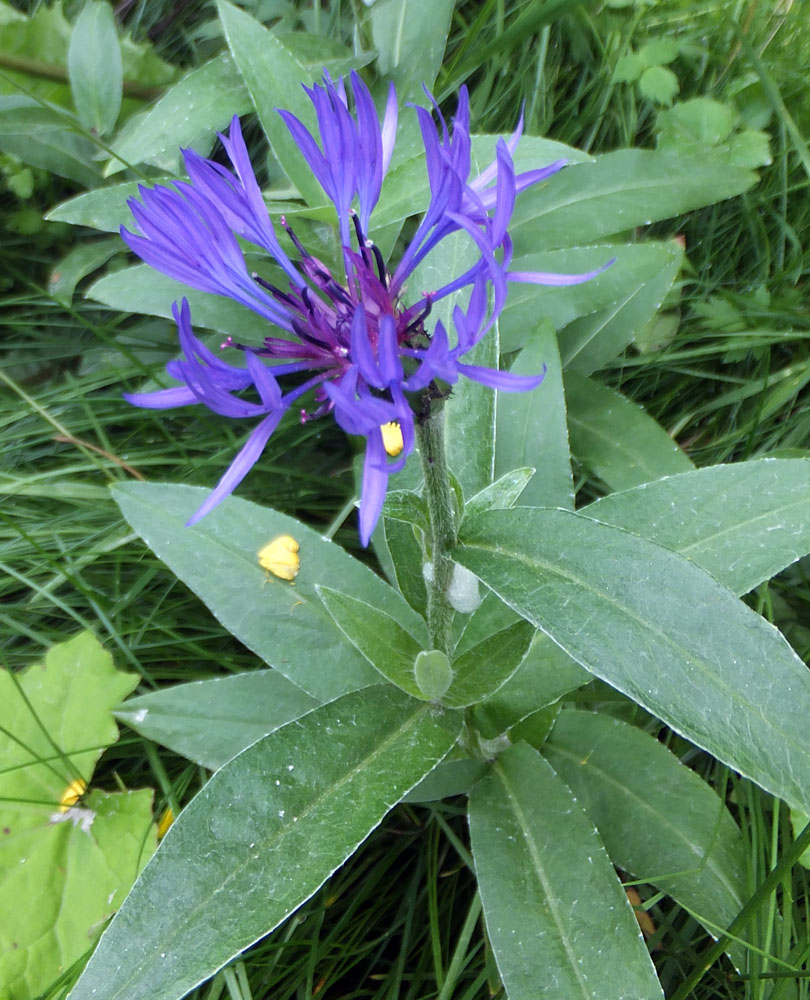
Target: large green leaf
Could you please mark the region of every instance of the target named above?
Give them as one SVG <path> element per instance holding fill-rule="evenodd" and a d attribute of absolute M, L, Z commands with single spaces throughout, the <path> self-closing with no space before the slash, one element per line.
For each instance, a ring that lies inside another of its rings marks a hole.
<path fill-rule="evenodd" d="M 572 371 L 566 373 L 564 381 L 568 411 L 568 426 L 572 453 L 614 490 L 623 490 L 694 468 L 692 462 L 659 424 L 637 405 L 599 382 Z"/>
<path fill-rule="evenodd" d="M 508 604 L 542 630 L 585 668 L 635 700 L 677 731 L 790 804 L 810 811 L 810 745 L 804 721 L 810 712 L 810 674 L 779 632 L 697 566 L 679 555 L 620 529 L 567 511 L 523 508 L 485 513 L 465 524 L 456 559 L 474 572 Z"/>
<path fill-rule="evenodd" d="M 588 516 L 623 527 L 687 556 L 735 593 L 743 595 L 810 551 L 810 459 L 763 459 L 696 470 L 659 480 L 635 489 L 609 495 L 580 511 Z"/>
<path fill-rule="evenodd" d="M 145 264 L 138 264 L 106 275 L 93 283 L 86 293 L 87 297 L 100 302 L 118 311 L 142 313 L 172 318 L 172 304 L 179 301 L 184 297 L 188 299 L 194 324 L 260 344 L 269 329 L 266 320 L 229 298 L 201 292 L 183 284 Z"/>
<path fill-rule="evenodd" d="M 127 204 L 128 199 L 138 195 L 139 182 L 133 181 L 96 189 L 76 196 L 58 205 L 45 214 L 46 220 L 85 226 L 116 234 L 122 224 L 130 224 L 133 220 Z M 157 178 L 156 182 L 167 181 L 172 178 Z"/>
<path fill-rule="evenodd" d="M 613 864 L 666 892 L 707 924 L 714 934 L 731 923 L 747 901 L 746 856 L 739 828 L 716 792 L 651 735 L 620 720 L 589 712 L 566 710 L 559 714 L 550 739 L 543 751 L 558 774 L 564 779 L 597 827 Z M 739 968 L 744 961 L 745 948 L 735 944 L 732 953 Z"/>
<path fill-rule="evenodd" d="M 460 732 L 460 715 L 438 712 L 434 706 L 413 701 L 391 687 L 376 687 L 344 696 L 265 737 L 221 768 L 178 818 L 104 936 L 101 943 L 70 996 L 72 1000 L 177 1000 L 278 924 L 312 894 L 348 858 L 398 800 L 447 754 Z"/>
<path fill-rule="evenodd" d="M 180 147 L 192 147 L 207 155 L 215 139 L 215 130 L 224 128 L 234 115 L 242 115 L 252 110 L 252 104 L 244 83 L 229 53 L 222 53 L 206 63 L 192 70 L 166 91 L 153 107 L 143 114 L 129 120 L 116 138 L 113 147 L 118 159 L 111 160 L 104 172 L 109 175 L 125 169 L 127 164 L 150 163 L 168 172 L 178 172 L 181 160 Z"/>
<path fill-rule="evenodd" d="M 0 151 L 10 154 L 23 162 L 67 178 L 85 186 L 93 186 L 99 182 L 99 174 L 93 165 L 94 145 L 83 135 L 78 133 L 79 123 L 73 124 L 69 114 L 22 95 L 0 96 Z"/>
<path fill-rule="evenodd" d="M 613 1000 L 619 998 L 658 1000 L 663 995 L 630 906 L 592 824 L 565 785 L 532 747 L 520 742 L 506 750 L 493 765 L 491 772 L 474 786 L 470 796 L 470 826 L 471 842 L 488 934 L 503 983 L 511 1000 L 575 1000 Z"/>
<path fill-rule="evenodd" d="M 378 52 L 377 69 L 380 75 L 395 82 L 400 102 L 424 99 L 423 86 L 432 87 L 441 64 L 454 5 L 453 0 L 377 0 L 368 12 L 373 42 Z"/>
<path fill-rule="evenodd" d="M 515 272 L 538 271 L 571 274 L 588 272 L 604 266 L 613 258 L 614 263 L 595 277 L 580 285 L 557 287 L 515 282 L 510 284 L 507 303 L 499 319 L 503 351 L 512 351 L 524 346 L 541 317 L 546 318 L 560 331 L 577 320 L 607 311 L 617 311 L 664 271 L 670 270 L 683 252 L 671 242 L 647 241 L 642 243 L 602 244 L 530 252 L 513 260 L 510 267 Z M 574 351 L 572 346 L 565 351 Z"/>
<path fill-rule="evenodd" d="M 31 1000 L 47 991 L 67 968 L 81 959 L 100 933 L 105 922 L 120 904 L 140 870 L 154 850 L 156 841 L 151 790 L 111 794 L 94 790 L 72 805 L 59 802 L 69 790 L 77 794 L 82 788 L 72 784 L 79 779 L 88 783 L 101 752 L 119 736 L 110 709 L 137 684 L 137 676 L 116 671 L 108 653 L 86 632 L 51 649 L 43 661 L 12 677 L 8 671 L 0 671 L 0 826 L 0 895 L 6 903 L 0 909 L 0 984 L 11 1000 Z"/>
<path fill-rule="evenodd" d="M 314 81 L 313 72 L 281 38 L 243 11 L 223 0 L 219 0 L 218 8 L 228 44 L 275 155 L 290 180 L 310 205 L 323 204 L 324 194 L 278 112 L 279 108 L 291 111 L 312 131 L 316 131 L 314 109 L 300 84 L 311 85 Z"/>
<path fill-rule="evenodd" d="M 258 670 L 234 675 L 176 685 L 130 699 L 115 712 L 115 716 L 145 737 L 160 743 L 207 768 L 215 770 L 260 738 L 318 706 L 319 702 L 274 670 Z"/>
<path fill-rule="evenodd" d="M 184 525 L 208 494 L 208 490 L 188 486 L 131 483 L 114 488 L 114 496 L 131 525 L 162 560 L 204 601 L 218 619 L 249 648 L 316 699 L 325 700 L 378 681 L 380 676 L 337 628 L 316 594 L 316 583 L 332 583 L 392 616 L 409 631 L 423 628 L 423 621 L 396 592 L 362 563 L 293 518 L 231 496 L 191 529 Z M 274 577 L 259 568 L 256 554 L 271 538 L 290 534 L 300 543 L 300 572 L 293 584 Z"/>
<path fill-rule="evenodd" d="M 113 129 L 120 111 L 122 99 L 123 75 L 121 51 L 112 6 L 102 0 L 87 0 L 77 19 L 71 36 L 68 54 L 68 70 L 72 94 L 77 111 L 83 124 L 100 135 L 105 135 Z"/>
<path fill-rule="evenodd" d="M 607 308 L 577 319 L 560 331 L 559 342 L 563 367 L 577 371 L 587 375 L 602 368 L 617 357 L 646 328 L 659 309 L 679 271 L 683 257 L 683 249 L 677 241 L 673 240 L 664 245 L 660 254 L 661 267 L 644 280 L 637 281 Z"/>
<path fill-rule="evenodd" d="M 573 507 L 573 491 L 561 367 L 555 334 L 550 323 L 545 322 L 535 326 L 533 333 L 510 370 L 517 375 L 539 374 L 546 366 L 545 380 L 535 391 L 515 393 L 499 393 L 497 403 L 495 474 L 501 476 L 510 470 L 528 466 L 537 470 L 521 494 L 520 504 L 530 506 L 556 506 L 568 508 Z"/>
<path fill-rule="evenodd" d="M 546 184 L 524 192 L 518 200 L 511 229 L 517 254 L 585 243 L 675 216 L 741 193 L 756 184 L 756 173 L 731 166 L 718 156 L 685 157 L 669 151 L 623 149 L 598 156 L 593 163 L 572 164 Z"/>

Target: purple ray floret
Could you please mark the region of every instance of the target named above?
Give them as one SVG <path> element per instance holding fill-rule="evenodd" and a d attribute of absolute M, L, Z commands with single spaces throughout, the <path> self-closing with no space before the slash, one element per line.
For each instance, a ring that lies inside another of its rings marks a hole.
<path fill-rule="evenodd" d="M 257 460 L 283 415 L 306 396 L 312 401 L 299 411 L 302 422 L 329 413 L 347 433 L 364 436 L 366 447 L 359 521 L 361 544 L 367 545 L 382 508 L 390 475 L 401 468 L 414 447 L 417 396 L 438 397 L 463 376 L 498 390 L 527 391 L 539 385 L 545 375 L 521 376 L 468 363 L 462 359 L 490 330 L 504 305 L 510 280 L 559 286 L 587 281 L 604 269 L 578 275 L 509 271 L 513 249 L 508 230 L 517 194 L 562 169 L 564 160 L 517 175 L 512 158 L 522 132 L 522 120 L 509 140 L 498 140 L 494 162 L 472 178 L 468 93 L 463 87 L 450 129 L 430 94 L 431 109 L 415 107 L 423 140 L 430 195 L 428 207 L 401 257 L 391 269 L 367 235 L 393 152 L 398 104 L 391 84 L 381 123 L 367 85 L 352 71 L 350 103 L 345 82 L 328 77 L 305 90 L 316 112 L 317 137 L 290 111 L 278 111 L 336 213 L 344 269 L 334 273 L 305 249 L 283 215 L 275 227 L 269 216 L 236 117 L 221 140 L 233 171 L 188 149 L 183 153 L 189 180 L 169 187 L 139 188 L 140 199 L 129 200 L 137 231 L 120 230 L 129 247 L 152 267 L 196 289 L 230 298 L 263 317 L 271 326 L 261 345 L 236 344 L 229 336 L 221 347 L 245 351 L 247 367 L 232 366 L 194 337 L 188 300 L 173 308 L 183 355 L 166 369 L 181 385 L 154 393 L 127 395 L 133 404 L 158 409 L 200 403 L 225 417 L 259 419 L 229 469 L 189 523 L 197 521 L 234 490 Z M 462 234 L 473 250 L 467 268 L 436 290 L 413 293 L 406 286 L 415 269 L 452 234 Z M 280 270 L 285 288 L 250 273 L 237 237 L 264 250 Z M 466 305 L 453 308 L 451 331 L 440 321 L 428 322 L 434 303 L 466 288 Z M 382 429 L 388 423 L 398 423 L 402 437 L 401 454 L 387 455 Z M 297 376 L 285 393 L 286 376 Z"/>

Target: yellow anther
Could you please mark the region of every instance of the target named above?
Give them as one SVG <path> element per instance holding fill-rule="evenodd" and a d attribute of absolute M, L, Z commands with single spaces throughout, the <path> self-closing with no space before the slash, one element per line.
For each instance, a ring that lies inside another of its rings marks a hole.
<path fill-rule="evenodd" d="M 174 821 L 175 817 L 171 807 L 167 807 L 160 816 L 157 828 L 157 836 L 158 840 L 162 839 Z"/>
<path fill-rule="evenodd" d="M 400 454 L 404 446 L 403 437 L 399 423 L 395 422 L 389 422 L 381 425 L 384 447 L 387 454 L 391 456 L 396 456 Z"/>
<path fill-rule="evenodd" d="M 82 779 L 76 779 L 67 786 L 60 799 L 59 810 L 62 814 L 66 812 L 79 801 L 86 791 L 87 787 L 87 783 Z"/>
<path fill-rule="evenodd" d="M 300 569 L 300 560 L 298 555 L 299 544 L 292 536 L 282 535 L 272 540 L 259 551 L 258 558 L 260 566 L 279 578 L 290 581 L 294 580 Z"/>

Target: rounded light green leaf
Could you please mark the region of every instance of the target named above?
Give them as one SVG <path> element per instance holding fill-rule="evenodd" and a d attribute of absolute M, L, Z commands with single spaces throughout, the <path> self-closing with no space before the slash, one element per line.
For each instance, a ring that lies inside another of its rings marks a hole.
<path fill-rule="evenodd" d="M 100 135 L 110 133 L 117 120 L 122 102 L 123 74 L 121 53 L 112 6 L 103 0 L 87 0 L 75 23 L 68 52 L 68 71 L 74 102 L 81 121 Z"/>

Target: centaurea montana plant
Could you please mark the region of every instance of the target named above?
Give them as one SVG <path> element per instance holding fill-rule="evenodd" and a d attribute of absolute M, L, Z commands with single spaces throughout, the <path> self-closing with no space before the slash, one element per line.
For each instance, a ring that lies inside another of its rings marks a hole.
<path fill-rule="evenodd" d="M 492 328 L 505 304 L 510 280 L 551 286 L 584 283 L 599 271 L 576 275 L 509 271 L 513 248 L 507 231 L 518 193 L 555 175 L 567 161 L 516 174 L 512 157 L 521 136 L 521 123 L 508 141 L 498 140 L 494 162 L 471 179 L 470 109 L 467 88 L 462 88 L 450 131 L 431 96 L 439 128 L 428 109 L 416 106 L 431 194 L 428 208 L 397 264 L 390 270 L 379 249 L 366 237 L 394 149 L 397 121 L 396 94 L 392 83 L 381 124 L 367 85 L 352 71 L 353 114 L 344 83 L 324 73 L 323 82 L 306 89 L 317 115 L 320 145 L 298 118 L 285 109 L 278 112 L 336 212 L 345 275 L 336 275 L 305 249 L 283 215 L 279 222 L 296 254 L 285 251 L 271 222 L 235 116 L 222 142 L 234 172 L 190 150 L 183 151 L 189 180 L 170 187 L 139 188 L 141 199 L 128 202 L 141 234 L 120 230 L 129 247 L 151 266 L 196 289 L 229 297 L 263 317 L 276 329 L 259 347 L 224 341 L 246 353 L 247 368 L 233 366 L 212 352 L 193 333 L 187 300 L 173 307 L 184 357 L 169 364 L 167 370 L 182 386 L 126 397 L 137 406 L 164 408 L 200 403 L 229 418 L 261 418 L 223 477 L 189 523 L 199 520 L 236 487 L 256 461 L 285 413 L 311 393 L 315 408 L 299 410 L 302 421 L 331 413 L 346 432 L 367 438 L 359 521 L 361 544 L 367 545 L 383 505 L 389 475 L 401 469 L 415 445 L 415 408 L 423 417 L 462 375 L 498 390 L 525 391 L 538 387 L 544 375 L 524 376 L 465 363 L 462 359 Z M 412 295 L 406 283 L 429 254 L 442 253 L 441 242 L 462 230 L 476 247 L 476 262 L 441 288 Z M 267 251 L 289 281 L 287 291 L 249 272 L 236 236 Z M 440 320 L 430 327 L 429 315 L 436 302 L 468 288 L 467 304 L 453 308 L 454 338 Z M 285 392 L 278 379 L 308 374 Z M 258 396 L 258 403 L 239 395 L 251 387 Z"/>

